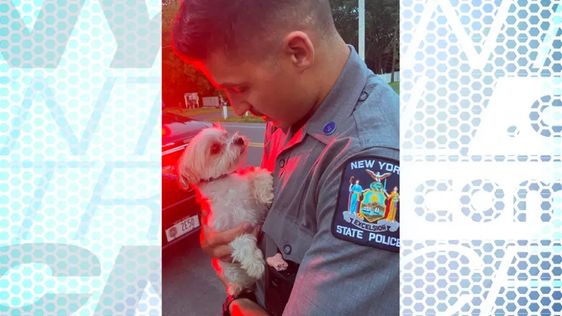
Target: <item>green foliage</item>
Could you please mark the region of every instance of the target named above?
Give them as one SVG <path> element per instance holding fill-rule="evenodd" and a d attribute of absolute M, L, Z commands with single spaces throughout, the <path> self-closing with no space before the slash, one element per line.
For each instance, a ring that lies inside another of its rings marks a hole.
<path fill-rule="evenodd" d="M 265 121 L 260 117 L 250 115 L 248 116 L 240 116 L 242 117 L 236 116 L 230 116 L 226 119 L 220 118 L 215 120 L 215 121 L 220 122 L 226 122 L 247 123 L 265 123 Z"/>
<path fill-rule="evenodd" d="M 223 110 L 219 110 L 215 108 L 204 107 L 187 109 L 182 107 L 167 107 L 162 111 L 164 112 L 187 117 L 195 117 L 201 115 L 211 114 L 214 113 L 218 113 Z"/>
<path fill-rule="evenodd" d="M 390 83 L 389 84 L 394 90 L 397 94 L 400 94 L 400 82 L 398 81 Z"/>
<path fill-rule="evenodd" d="M 210 83 L 201 72 L 197 70 L 192 66 L 182 61 L 177 54 L 173 53 L 172 38 L 172 32 L 175 19 L 175 15 L 179 8 L 180 1 L 168 1 L 162 8 L 162 68 L 163 102 L 168 107 L 173 106 L 177 106 L 179 102 L 184 103 L 183 93 L 194 92 L 198 92 L 200 96 L 216 95 L 217 91 Z"/>
<path fill-rule="evenodd" d="M 388 73 L 399 69 L 399 0 L 365 0 L 365 60 L 370 69 L 377 73 Z M 346 42 L 353 45 L 358 49 L 358 0 L 329 0 L 332 8 L 335 24 L 340 34 Z"/>

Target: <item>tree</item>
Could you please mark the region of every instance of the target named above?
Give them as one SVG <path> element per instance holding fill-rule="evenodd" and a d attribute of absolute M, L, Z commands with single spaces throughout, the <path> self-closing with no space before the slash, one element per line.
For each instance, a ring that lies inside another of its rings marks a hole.
<path fill-rule="evenodd" d="M 184 94 L 190 92 L 198 92 L 200 96 L 216 95 L 217 91 L 200 71 L 196 70 L 193 66 L 184 62 L 174 53 L 172 45 L 172 32 L 176 14 L 179 8 L 181 1 L 167 0 L 162 5 L 162 78 L 163 94 L 162 96 L 165 107 L 171 107 L 176 106 L 180 101 L 183 105 L 184 99 Z"/>
<path fill-rule="evenodd" d="M 399 69 L 399 58 L 398 54 L 399 40 L 399 5 L 398 0 L 365 0 L 365 61 L 371 70 L 377 73 L 388 73 Z M 335 24 L 340 34 L 346 42 L 358 47 L 358 0 L 329 0 L 332 8 Z"/>

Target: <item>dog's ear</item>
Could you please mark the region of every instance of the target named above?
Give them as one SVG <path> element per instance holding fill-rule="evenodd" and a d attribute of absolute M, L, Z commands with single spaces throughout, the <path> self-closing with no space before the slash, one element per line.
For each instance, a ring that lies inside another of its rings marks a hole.
<path fill-rule="evenodd" d="M 180 187 L 186 190 L 189 189 L 189 185 L 198 183 L 200 179 L 188 168 L 180 163 L 178 170 L 179 169 L 178 175 Z"/>
<path fill-rule="evenodd" d="M 177 169 L 178 181 L 181 188 L 185 190 L 189 189 L 190 184 L 197 184 L 200 180 L 193 170 L 192 161 L 193 158 L 188 155 L 190 149 L 189 146 L 184 151 L 178 161 L 177 165 Z"/>
<path fill-rule="evenodd" d="M 185 174 L 180 172 L 179 177 L 179 183 L 181 188 L 185 190 L 187 190 L 189 188 L 189 184 L 190 182 L 188 178 Z"/>

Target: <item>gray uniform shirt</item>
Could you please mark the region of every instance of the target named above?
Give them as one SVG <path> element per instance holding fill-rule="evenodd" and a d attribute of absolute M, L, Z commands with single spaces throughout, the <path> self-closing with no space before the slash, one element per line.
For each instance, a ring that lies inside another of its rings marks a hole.
<path fill-rule="evenodd" d="M 266 249 L 266 256 L 272 256 L 278 249 L 284 258 L 300 265 L 291 295 L 282 315 L 399 315 L 399 253 L 366 246 L 337 238 L 332 231 L 332 227 L 340 185 L 350 186 L 348 180 L 342 178 L 345 165 L 349 159 L 376 156 L 399 161 L 399 98 L 389 86 L 369 70 L 350 45 L 351 52 L 348 61 L 333 88 L 314 114 L 300 130 L 286 132 L 267 125 L 263 166 L 274 173 L 274 201 L 262 228 L 265 235 L 276 247 Z"/>

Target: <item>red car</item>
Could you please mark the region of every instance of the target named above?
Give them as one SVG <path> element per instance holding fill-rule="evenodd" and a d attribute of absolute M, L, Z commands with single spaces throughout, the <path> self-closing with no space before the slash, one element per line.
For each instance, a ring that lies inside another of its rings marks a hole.
<path fill-rule="evenodd" d="M 187 146 L 190 140 L 200 131 L 205 128 L 212 126 L 212 123 L 199 121 L 184 117 L 166 113 L 162 116 L 162 245 L 164 248 L 183 239 L 197 232 L 200 228 L 199 207 L 195 200 L 195 196 L 192 190 L 184 190 L 179 187 L 176 166 L 179 158 Z"/>

